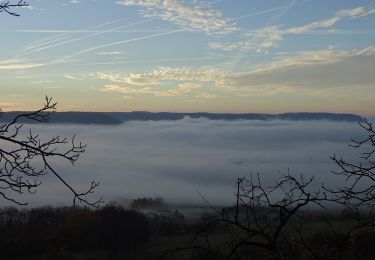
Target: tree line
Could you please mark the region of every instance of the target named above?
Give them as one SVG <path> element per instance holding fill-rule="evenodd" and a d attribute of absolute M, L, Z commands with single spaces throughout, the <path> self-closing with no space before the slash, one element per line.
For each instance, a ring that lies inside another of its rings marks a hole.
<path fill-rule="evenodd" d="M 116 256 L 130 254 L 132 250 L 143 244 L 149 239 L 151 232 L 149 221 L 145 215 L 133 210 L 128 210 L 114 203 L 111 203 L 99 209 L 93 210 L 89 208 L 75 207 L 53 207 L 49 206 L 31 209 L 4 208 L 0 210 L 0 232 L 1 258 L 18 259 L 34 259 L 43 256 L 47 259 L 64 259 L 70 257 L 75 252 L 88 252 L 88 255 L 94 256 L 101 252 L 106 256 L 104 259 L 116 258 Z"/>

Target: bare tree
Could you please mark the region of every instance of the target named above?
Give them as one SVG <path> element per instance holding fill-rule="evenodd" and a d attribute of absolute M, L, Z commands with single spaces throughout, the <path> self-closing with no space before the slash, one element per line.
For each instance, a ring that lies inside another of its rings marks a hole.
<path fill-rule="evenodd" d="M 250 178 L 238 178 L 236 192 L 236 202 L 234 206 L 230 208 L 223 209 L 207 220 L 205 225 L 196 233 L 191 245 L 183 248 L 179 248 L 166 253 L 161 258 L 180 251 L 189 250 L 193 251 L 192 259 L 195 259 L 199 253 L 204 253 L 208 259 L 239 259 L 242 257 L 252 257 L 260 259 L 286 259 L 290 253 L 290 246 L 282 245 L 286 240 L 287 230 L 293 223 L 298 221 L 298 213 L 304 208 L 313 204 L 319 207 L 324 207 L 323 203 L 326 199 L 326 193 L 310 191 L 314 178 L 306 178 L 301 175 L 297 177 L 287 174 L 274 184 L 268 187 L 262 183 L 258 174 L 256 179 Z M 221 228 L 221 232 L 226 234 L 226 242 L 222 245 L 217 245 L 217 237 L 210 232 L 214 226 Z"/>
<path fill-rule="evenodd" d="M 331 160 L 338 166 L 338 170 L 331 172 L 339 177 L 343 177 L 345 182 L 344 186 L 338 187 L 329 187 L 323 186 L 323 190 L 327 193 L 326 203 L 333 203 L 337 208 L 342 210 L 342 221 L 346 221 L 345 229 L 341 226 L 335 225 L 335 221 L 323 215 L 320 219 L 321 225 L 325 227 L 325 234 L 322 235 L 321 239 L 330 240 L 331 244 L 324 251 L 322 247 L 314 247 L 313 242 L 307 242 L 303 235 L 303 225 L 300 226 L 299 234 L 300 240 L 304 247 L 311 255 L 315 259 L 347 259 L 349 254 L 355 254 L 349 251 L 353 246 L 353 241 L 360 232 L 372 230 L 375 225 L 375 161 L 373 157 L 375 154 L 375 130 L 373 124 L 366 119 L 358 124 L 365 132 L 365 137 L 358 139 L 351 139 L 352 143 L 348 145 L 359 150 L 359 158 L 350 160 L 339 157 L 335 154 L 331 156 Z M 335 243 L 331 242 L 335 239 Z"/>
<path fill-rule="evenodd" d="M 336 189 L 328 189 L 334 195 L 336 200 L 340 203 L 355 211 L 359 211 L 361 209 L 366 209 L 374 213 L 375 205 L 375 132 L 374 125 L 365 118 L 364 122 L 359 123 L 360 127 L 365 131 L 366 136 L 359 140 L 351 139 L 352 142 L 350 146 L 357 149 L 361 149 L 358 162 L 354 161 L 345 160 L 334 155 L 330 158 L 335 162 L 339 169 L 339 170 L 332 173 L 344 177 L 346 181 L 346 186 Z"/>
<path fill-rule="evenodd" d="M 10 15 L 15 16 L 19 16 L 19 14 L 11 10 L 15 9 L 13 8 L 18 8 L 27 7 L 30 5 L 25 1 L 19 0 L 21 1 L 16 2 L 4 1 L 0 3 L 0 12 L 4 12 L 9 14 Z"/>
<path fill-rule="evenodd" d="M 28 120 L 36 122 L 47 122 L 49 118 L 48 111 L 56 109 L 57 103 L 53 102 L 51 98 L 46 96 L 44 106 L 40 109 L 34 112 L 18 114 L 10 121 L 0 124 L 0 196 L 19 205 L 25 205 L 28 203 L 22 202 L 15 198 L 14 194 L 31 193 L 35 193 L 37 189 L 41 184 L 40 178 L 47 174 L 52 174 L 73 193 L 73 205 L 77 202 L 97 207 L 102 202 L 102 198 L 95 201 L 91 201 L 87 199 L 87 195 L 91 194 L 100 183 L 92 181 L 89 188 L 84 192 L 78 192 L 54 169 L 51 163 L 51 158 L 59 158 L 68 162 L 73 165 L 85 150 L 86 145 L 76 141 L 74 136 L 71 138 L 56 136 L 48 139 L 40 136 L 30 130 L 26 134 L 23 128 L 24 126 L 23 121 Z"/>

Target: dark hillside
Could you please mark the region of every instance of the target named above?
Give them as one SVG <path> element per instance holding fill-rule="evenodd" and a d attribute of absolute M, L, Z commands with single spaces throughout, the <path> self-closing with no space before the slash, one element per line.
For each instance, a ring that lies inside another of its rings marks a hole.
<path fill-rule="evenodd" d="M 212 120 L 285 120 L 302 121 L 323 120 L 336 121 L 359 122 L 363 120 L 360 116 L 352 114 L 317 113 L 308 113 L 304 112 L 294 113 L 272 114 L 252 113 L 235 114 L 227 113 L 207 113 L 203 112 L 195 113 L 154 112 L 138 111 L 133 112 L 51 112 L 49 123 L 58 124 L 86 124 L 109 125 L 117 125 L 129 121 L 161 121 L 180 120 L 186 117 L 189 117 L 194 119 L 201 118 L 206 118 Z M 4 112 L 0 118 L 0 122 L 8 122 L 20 114 L 26 112 Z M 38 123 L 27 119 L 23 119 L 19 122 L 26 123 Z"/>

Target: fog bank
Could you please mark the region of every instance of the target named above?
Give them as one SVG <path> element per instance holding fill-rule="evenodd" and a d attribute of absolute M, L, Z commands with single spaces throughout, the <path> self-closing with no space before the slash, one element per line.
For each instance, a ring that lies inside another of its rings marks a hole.
<path fill-rule="evenodd" d="M 233 202 L 234 186 L 237 177 L 258 173 L 266 184 L 271 183 L 279 176 L 288 172 L 295 174 L 315 175 L 317 179 L 316 185 L 323 183 L 334 185 L 342 183 L 329 172 L 335 169 L 335 165 L 330 161 L 329 156 L 335 153 L 346 158 L 357 158 L 358 151 L 347 146 L 351 138 L 361 137 L 364 133 L 356 123 L 342 122 L 317 121 L 228 121 L 186 118 L 178 121 L 164 121 L 128 122 L 118 126 L 36 125 L 26 126 L 42 136 L 58 135 L 65 136 L 77 135 L 77 139 L 87 143 L 87 151 L 82 156 L 75 167 L 56 161 L 54 166 L 77 190 L 84 190 L 92 180 L 97 180 L 101 183 L 94 196 L 104 196 L 105 201 L 148 196 L 163 196 L 168 202 L 205 204 L 199 193 L 212 203 L 224 204 Z M 71 202 L 72 197 L 68 190 L 52 176 L 47 176 L 36 195 L 25 195 L 24 200 L 28 201 L 34 206 L 45 204 L 65 205 Z"/>

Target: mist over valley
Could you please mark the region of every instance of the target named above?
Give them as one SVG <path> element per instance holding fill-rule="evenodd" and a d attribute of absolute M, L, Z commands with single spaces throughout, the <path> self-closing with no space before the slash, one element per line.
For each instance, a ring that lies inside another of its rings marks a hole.
<path fill-rule="evenodd" d="M 258 173 L 265 184 L 273 184 L 281 175 L 289 172 L 293 175 L 316 176 L 316 188 L 323 183 L 335 185 L 341 184 L 330 171 L 337 168 L 329 158 L 333 153 L 348 158 L 357 158 L 358 151 L 347 146 L 351 138 L 361 137 L 363 132 L 356 122 L 319 120 L 305 121 L 277 120 L 212 120 L 205 118 L 192 118 L 186 117 L 180 120 L 168 121 L 130 121 L 116 125 L 94 125 L 60 124 L 26 125 L 25 129 L 30 129 L 44 138 L 57 135 L 66 136 L 76 135 L 76 139 L 88 145 L 86 151 L 74 167 L 59 161 L 54 161 L 57 170 L 71 183 L 76 187 L 84 190 L 90 180 L 100 181 L 100 185 L 95 195 L 104 197 L 106 201 L 115 200 L 120 201 L 142 197 L 163 197 L 168 203 L 187 204 L 205 204 L 202 195 L 213 204 L 223 205 L 232 204 L 236 178 Z M 45 176 L 37 194 L 27 197 L 32 206 L 48 204 L 57 205 L 65 205 L 71 203 L 71 196 L 53 175 Z"/>

